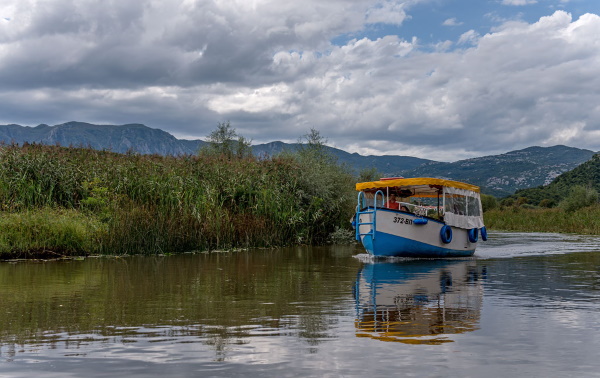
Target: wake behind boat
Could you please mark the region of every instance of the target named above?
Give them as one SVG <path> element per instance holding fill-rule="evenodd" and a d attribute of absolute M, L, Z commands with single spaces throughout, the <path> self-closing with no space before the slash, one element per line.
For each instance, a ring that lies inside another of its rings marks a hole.
<path fill-rule="evenodd" d="M 358 201 L 355 217 L 356 240 L 360 240 L 368 253 L 377 256 L 428 257 L 457 257 L 473 255 L 477 246 L 480 232 L 482 240 L 487 240 L 487 231 L 483 222 L 482 210 L 479 187 L 469 184 L 456 181 L 432 178 L 390 178 L 372 182 L 357 183 Z"/>

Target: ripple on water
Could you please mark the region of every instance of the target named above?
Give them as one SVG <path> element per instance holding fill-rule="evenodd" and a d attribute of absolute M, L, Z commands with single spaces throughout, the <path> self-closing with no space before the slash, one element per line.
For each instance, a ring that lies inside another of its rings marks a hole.
<path fill-rule="evenodd" d="M 499 258 L 505 258 L 542 255 L 574 253 L 575 252 L 583 252 L 600 251 L 600 237 L 596 236 L 567 234 L 545 233 L 515 233 L 489 232 L 489 239 L 485 242 L 480 242 L 475 253 L 475 257 L 480 259 Z"/>

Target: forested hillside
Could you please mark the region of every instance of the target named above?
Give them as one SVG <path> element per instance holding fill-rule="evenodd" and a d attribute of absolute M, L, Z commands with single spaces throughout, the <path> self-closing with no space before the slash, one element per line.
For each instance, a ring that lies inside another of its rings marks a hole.
<path fill-rule="evenodd" d="M 546 186 L 540 186 L 533 188 L 519 190 L 511 197 L 515 199 L 521 197 L 526 199 L 528 204 L 539 205 L 543 200 L 547 200 L 546 203 L 552 204 L 556 204 L 568 196 L 571 188 L 577 185 L 584 186 L 600 192 L 600 154 L 594 154 L 592 159 L 580 165 L 572 170 L 562 174 L 556 178 L 553 182 Z"/>

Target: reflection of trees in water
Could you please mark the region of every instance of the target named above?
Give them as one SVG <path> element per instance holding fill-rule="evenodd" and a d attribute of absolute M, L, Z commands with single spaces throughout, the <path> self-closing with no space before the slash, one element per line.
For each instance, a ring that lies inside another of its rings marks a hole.
<path fill-rule="evenodd" d="M 0 298 L 0 352 L 5 358 L 12 353 L 36 347 L 43 349 L 61 347 L 76 349 L 83 344 L 100 343 L 121 343 L 174 339 L 210 345 L 216 354 L 216 359 L 226 358 L 229 348 L 251 342 L 253 337 L 293 336 L 304 340 L 309 347 L 315 347 L 325 340 L 334 337 L 331 330 L 338 322 L 337 311 L 347 296 L 347 284 L 354 279 L 359 262 L 335 251 L 315 248 L 292 248 L 288 249 L 159 257 L 98 258 L 80 261 L 0 265 L 0 286 L 4 288 Z M 337 263 L 343 257 L 345 264 Z"/>
<path fill-rule="evenodd" d="M 485 273 L 483 268 L 480 272 L 475 262 L 433 263 L 427 261 L 402 264 L 375 264 L 364 266 L 357 284 L 357 319 L 355 323 L 358 337 L 369 337 L 384 341 L 395 341 L 413 344 L 437 344 L 453 341 L 446 336 L 471 331 L 478 329 L 483 294 L 480 280 Z"/>

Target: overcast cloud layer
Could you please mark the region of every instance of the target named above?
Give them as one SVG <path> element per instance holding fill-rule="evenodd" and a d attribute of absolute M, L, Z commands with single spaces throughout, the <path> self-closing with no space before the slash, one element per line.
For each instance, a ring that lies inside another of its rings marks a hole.
<path fill-rule="evenodd" d="M 455 39 L 424 45 L 418 37 L 381 33 L 376 37 L 366 37 L 368 29 L 401 28 L 411 17 L 411 9 L 436 0 L 387 1 L 309 0 L 298 2 L 275 0 L 174 0 L 168 1 L 122 0 L 4 0 L 0 5 L 0 124 L 17 123 L 25 125 L 52 124 L 74 121 L 115 124 L 140 123 L 167 131 L 180 138 L 205 138 L 219 123 L 229 120 L 239 133 L 257 143 L 279 140 L 294 142 L 311 128 L 316 128 L 336 147 L 363 154 L 409 155 L 447 161 L 508 151 L 534 145 L 548 146 L 560 144 L 600 151 L 600 17 L 592 12 L 575 17 L 563 10 L 552 10 L 535 22 L 519 21 L 519 17 L 499 20 L 485 33 L 471 28 Z M 529 1 L 502 0 L 496 6 L 516 8 L 528 6 Z M 450 17 L 436 27 L 454 28 L 465 24 L 460 18 Z M 344 43 L 332 43 L 341 36 L 347 36 Z"/>

